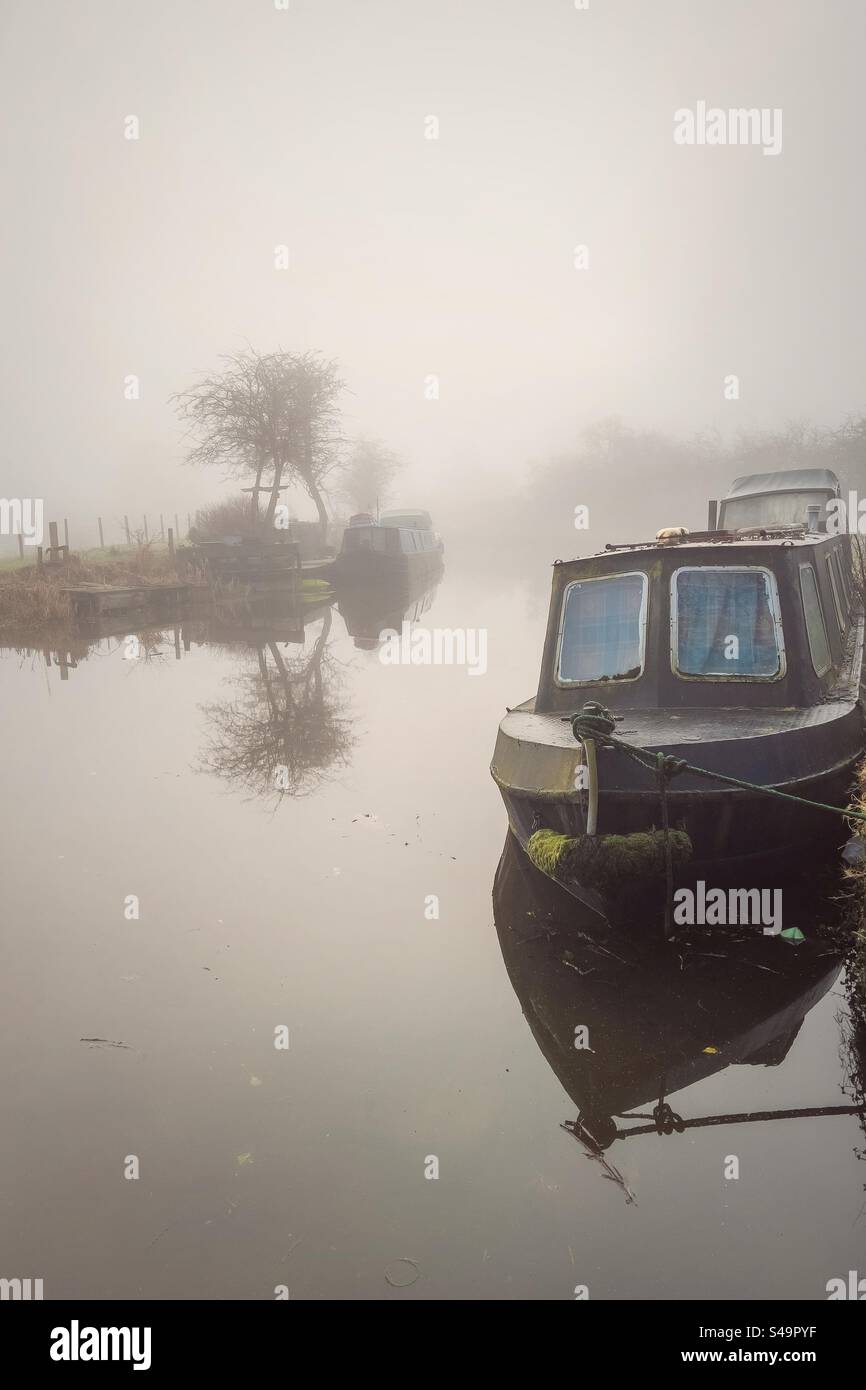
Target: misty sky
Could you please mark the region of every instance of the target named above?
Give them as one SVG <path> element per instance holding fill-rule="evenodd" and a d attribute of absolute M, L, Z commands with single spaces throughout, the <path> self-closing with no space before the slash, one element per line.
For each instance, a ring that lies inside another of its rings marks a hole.
<path fill-rule="evenodd" d="M 345 428 L 379 435 L 412 463 L 398 500 L 441 509 L 515 483 L 529 461 L 568 449 L 581 427 L 604 414 L 671 431 L 777 425 L 801 415 L 829 425 L 866 406 L 863 354 L 863 68 L 866 10 L 859 0 L 595 0 L 582 12 L 569 0 L 297 0 L 284 12 L 270 0 L 88 0 L 82 4 L 4 0 L 0 20 L 3 165 L 3 424 L 1 496 L 44 496 L 47 516 L 70 517 L 73 543 L 94 544 L 97 513 L 114 540 L 121 514 L 184 512 L 231 489 L 219 477 L 181 469 L 182 432 L 167 398 L 247 342 L 261 350 L 319 348 L 339 360 L 348 385 Z M 784 144 L 776 158 L 755 147 L 683 147 L 673 143 L 674 111 L 697 104 L 782 108 Z M 726 374 L 740 376 L 740 401 L 722 398 Z M 124 377 L 140 376 L 141 400 L 124 400 Z M 289 245 L 290 269 L 274 269 L 274 246 Z M 427 375 L 440 376 L 440 400 L 424 400 Z M 589 270 L 574 269 L 575 245 L 589 247 Z M 140 140 L 124 139 L 124 119 L 139 117 Z M 427 116 L 439 119 L 439 140 L 425 139 Z"/>

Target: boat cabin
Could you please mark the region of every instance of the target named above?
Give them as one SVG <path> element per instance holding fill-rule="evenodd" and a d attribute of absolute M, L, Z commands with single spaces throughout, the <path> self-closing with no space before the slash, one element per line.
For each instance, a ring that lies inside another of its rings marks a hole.
<path fill-rule="evenodd" d="M 403 510 L 383 511 L 380 517 L 380 524 L 384 526 L 406 528 L 410 529 L 432 531 L 434 527 L 429 512 L 421 510 Z"/>
<path fill-rule="evenodd" d="M 810 707 L 839 696 L 841 686 L 857 688 L 860 672 L 855 666 L 860 608 L 853 580 L 849 537 L 782 527 L 735 536 L 721 532 L 677 535 L 653 543 L 610 547 L 594 557 L 555 564 L 551 608 L 534 711 L 570 713 L 594 699 L 615 710 L 690 707 Z"/>
<path fill-rule="evenodd" d="M 735 479 L 726 497 L 721 500 L 718 521 L 719 530 L 735 531 L 743 527 L 766 526 L 803 526 L 812 531 L 826 530 L 829 503 L 841 495 L 840 483 L 835 473 L 828 469 L 810 468 L 748 475 Z"/>
<path fill-rule="evenodd" d="M 366 523 L 357 517 L 351 519 L 350 524 L 343 533 L 342 554 L 350 554 L 367 551 L 382 555 L 411 557 L 420 553 L 432 553 L 442 551 L 441 538 L 434 532 L 431 517 L 427 511 L 384 511 L 377 524 L 371 518 Z"/>

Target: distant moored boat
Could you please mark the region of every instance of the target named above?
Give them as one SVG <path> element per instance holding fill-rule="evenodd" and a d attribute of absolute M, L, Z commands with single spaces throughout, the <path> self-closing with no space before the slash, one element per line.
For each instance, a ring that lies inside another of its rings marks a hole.
<path fill-rule="evenodd" d="M 444 547 L 441 539 L 434 530 L 430 514 L 422 510 L 399 509 L 383 512 L 378 521 L 363 520 L 364 513 L 353 517 L 343 535 L 341 551 L 331 569 L 336 581 L 353 581 L 365 583 L 388 583 L 420 578 L 433 578 L 441 567 Z"/>

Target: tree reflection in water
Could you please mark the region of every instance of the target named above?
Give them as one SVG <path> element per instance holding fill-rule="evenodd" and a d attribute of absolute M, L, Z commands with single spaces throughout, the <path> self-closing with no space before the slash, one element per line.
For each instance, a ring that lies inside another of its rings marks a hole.
<path fill-rule="evenodd" d="M 234 700 L 210 702 L 202 707 L 210 725 L 209 740 L 199 759 L 200 769 L 237 785 L 253 795 L 296 798 L 313 792 L 329 773 L 346 765 L 354 740 L 350 720 L 344 715 L 342 669 L 328 647 L 332 616 L 329 608 L 311 648 L 289 657 L 274 639 L 256 644 L 257 667 L 233 678 L 239 690 Z"/>

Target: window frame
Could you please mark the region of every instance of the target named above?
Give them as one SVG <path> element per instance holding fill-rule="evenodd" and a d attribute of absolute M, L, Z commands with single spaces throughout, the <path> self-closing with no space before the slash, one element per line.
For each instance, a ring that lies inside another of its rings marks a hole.
<path fill-rule="evenodd" d="M 799 582 L 801 605 L 811 662 L 816 676 L 821 680 L 833 667 L 832 650 L 830 644 L 826 620 L 814 566 L 810 561 L 799 564 Z M 806 615 L 806 607 L 803 595 L 803 573 L 806 569 L 810 571 L 815 589 L 819 615 L 821 619 L 828 658 L 828 665 L 820 671 L 816 664 L 809 625 Z"/>
<path fill-rule="evenodd" d="M 562 690 L 599 685 L 608 686 L 630 684 L 642 678 L 646 668 L 646 645 L 649 605 L 649 576 L 645 571 L 634 570 L 572 579 L 566 585 L 562 594 L 553 672 L 554 685 Z M 642 586 L 641 599 L 638 615 L 638 631 L 640 666 L 636 676 L 598 676 L 584 680 L 569 680 L 561 677 L 561 655 L 569 593 L 576 586 L 636 577 L 640 578 Z"/>
<path fill-rule="evenodd" d="M 787 656 L 782 622 L 777 579 L 773 571 L 766 566 L 754 565 L 693 565 L 678 567 L 671 575 L 669 595 L 670 617 L 670 660 L 671 672 L 676 679 L 689 682 L 756 683 L 764 684 L 781 681 L 787 675 Z M 678 667 L 678 644 L 679 632 L 677 582 L 680 574 L 694 572 L 711 572 L 728 573 L 760 573 L 768 580 L 767 591 L 776 642 L 779 665 L 777 671 L 770 675 L 708 673 L 704 674 L 681 672 Z"/>
<path fill-rule="evenodd" d="M 849 578 L 846 572 L 846 567 L 843 561 L 841 548 L 837 545 L 831 552 L 836 562 L 837 573 L 840 581 L 846 609 L 847 620 L 850 622 L 852 603 L 852 599 Z"/>

